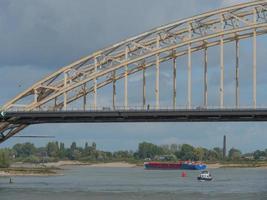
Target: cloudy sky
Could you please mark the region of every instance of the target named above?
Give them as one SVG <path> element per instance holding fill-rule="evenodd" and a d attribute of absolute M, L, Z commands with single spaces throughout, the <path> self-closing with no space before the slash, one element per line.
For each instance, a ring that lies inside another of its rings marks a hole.
<path fill-rule="evenodd" d="M 0 0 L 0 106 L 17 94 L 45 76 L 65 65 L 97 50 L 127 38 L 146 31 L 155 27 L 210 10 L 215 9 L 237 3 L 246 2 L 241 0 L 219 0 L 215 1 L 209 0 L 168 0 L 164 1 L 158 0 L 75 0 L 45 0 Z M 159 144 L 184 143 L 208 147 L 222 146 L 222 138 L 224 134 L 228 136 L 228 148 L 235 146 L 245 152 L 254 150 L 259 148 L 263 149 L 267 148 L 267 123 L 153 123 L 123 124 L 74 124 L 40 125 L 32 126 L 22 131 L 20 135 L 49 135 L 56 136 L 55 140 L 63 141 L 68 145 L 74 140 L 80 145 L 84 145 L 85 141 L 97 143 L 99 148 L 108 150 L 127 149 L 136 150 L 138 142 L 147 141 Z M 212 67 L 209 73 L 210 90 L 214 92 L 209 98 L 210 104 L 217 105 L 218 101 L 218 71 L 214 69 L 219 65 L 219 59 L 209 59 Z M 241 95 L 243 105 L 248 105 L 251 100 L 251 79 L 248 78 L 250 71 L 244 70 L 241 81 L 243 88 Z M 232 105 L 234 101 L 233 74 L 229 69 L 229 76 L 226 76 L 226 104 Z M 12 138 L 0 146 L 11 146 L 15 143 L 30 141 L 39 146 L 45 144 L 49 140 L 37 139 L 33 140 L 17 138 Z M 258 97 L 260 105 L 265 103 L 264 82 L 266 73 L 264 69 L 259 75 L 259 92 Z M 266 38 L 259 38 L 259 69 L 263 68 L 264 62 L 260 63 L 261 57 L 266 51 Z M 201 89 L 195 91 L 193 97 L 193 103 L 198 104 L 202 101 Z M 161 83 L 170 78 L 170 69 L 161 70 Z M 180 75 L 181 87 L 180 91 L 185 91 L 185 71 L 181 70 Z M 242 54 L 247 55 L 251 46 L 249 42 L 242 44 Z M 170 93 L 166 92 L 161 99 L 165 105 L 172 105 L 168 101 Z M 134 77 L 129 80 L 133 88 L 140 83 L 138 77 Z M 203 73 L 196 68 L 194 85 L 199 83 L 198 74 Z M 136 94 L 132 93 L 129 98 L 133 106 L 136 102 Z M 109 102 L 104 89 L 101 98 L 102 102 Z M 249 61 L 244 55 L 243 65 L 249 69 Z M 226 55 L 231 55 L 233 50 L 230 46 L 226 50 Z M 186 67 L 185 62 L 182 58 L 177 64 Z M 183 94 L 178 100 L 178 104 L 184 104 Z M 193 63 L 198 63 L 201 56 L 195 56 Z M 152 77 L 153 71 L 147 73 Z"/>

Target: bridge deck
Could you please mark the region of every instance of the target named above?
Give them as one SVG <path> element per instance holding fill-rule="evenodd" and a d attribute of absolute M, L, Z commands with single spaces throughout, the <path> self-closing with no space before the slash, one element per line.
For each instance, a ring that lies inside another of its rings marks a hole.
<path fill-rule="evenodd" d="M 8 122 L 14 124 L 29 124 L 52 123 L 86 123 L 119 122 L 211 122 L 234 121 L 267 121 L 267 109 L 199 109 L 194 109 L 190 110 L 128 110 L 106 111 L 58 111 L 54 112 L 50 111 L 26 112 L 7 112 L 4 117 L 0 121 L 4 122 Z"/>

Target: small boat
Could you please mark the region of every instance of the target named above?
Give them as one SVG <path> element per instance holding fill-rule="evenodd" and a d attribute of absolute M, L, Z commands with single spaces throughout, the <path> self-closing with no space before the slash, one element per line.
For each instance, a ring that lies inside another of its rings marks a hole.
<path fill-rule="evenodd" d="M 213 179 L 211 175 L 208 171 L 202 171 L 198 177 L 196 178 L 200 181 L 211 181 Z"/>

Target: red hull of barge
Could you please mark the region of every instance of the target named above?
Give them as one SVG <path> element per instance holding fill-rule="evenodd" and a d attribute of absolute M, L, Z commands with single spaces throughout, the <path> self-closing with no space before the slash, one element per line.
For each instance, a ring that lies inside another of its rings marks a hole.
<path fill-rule="evenodd" d="M 145 169 L 149 169 L 154 170 L 159 169 L 174 170 L 181 169 L 182 163 L 168 163 L 154 162 L 150 162 L 148 163 L 144 163 L 144 165 Z"/>

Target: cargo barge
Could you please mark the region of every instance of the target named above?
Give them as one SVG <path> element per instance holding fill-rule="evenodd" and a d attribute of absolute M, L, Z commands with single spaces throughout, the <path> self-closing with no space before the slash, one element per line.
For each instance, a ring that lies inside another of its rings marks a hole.
<path fill-rule="evenodd" d="M 185 161 L 181 161 L 176 163 L 164 162 L 144 162 L 144 169 L 149 170 L 203 170 L 207 168 L 207 167 L 205 164 L 192 162 Z"/>

